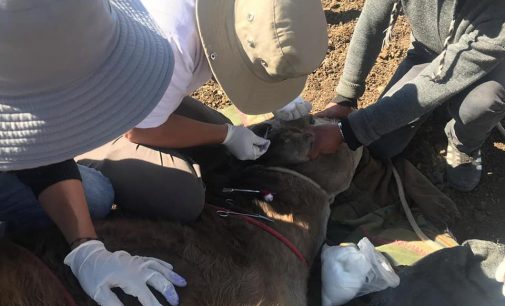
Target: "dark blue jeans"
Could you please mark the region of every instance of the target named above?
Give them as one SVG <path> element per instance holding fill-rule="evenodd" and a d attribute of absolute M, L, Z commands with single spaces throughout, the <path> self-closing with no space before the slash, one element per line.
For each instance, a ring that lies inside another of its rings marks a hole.
<path fill-rule="evenodd" d="M 15 175 L 0 172 L 0 222 L 4 222 L 8 232 L 33 229 L 45 227 L 53 223 L 52 222 L 29 187 L 20 182 Z M 96 219 L 105 217 L 110 211 L 114 198 L 114 192 L 111 184 L 107 178 L 103 176 L 100 172 L 94 169 L 79 165 L 79 170 L 81 174 L 84 189 L 91 217 Z"/>

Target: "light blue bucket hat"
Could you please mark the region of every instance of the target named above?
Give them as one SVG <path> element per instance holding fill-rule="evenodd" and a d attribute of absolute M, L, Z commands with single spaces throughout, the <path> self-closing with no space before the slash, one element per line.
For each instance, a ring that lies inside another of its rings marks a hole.
<path fill-rule="evenodd" d="M 173 71 L 173 57 L 170 45 L 140 2 L 135 0 L 0 0 L 0 171 L 27 169 L 64 161 L 106 143 L 133 127 L 145 118 L 157 104 L 166 90 Z"/>

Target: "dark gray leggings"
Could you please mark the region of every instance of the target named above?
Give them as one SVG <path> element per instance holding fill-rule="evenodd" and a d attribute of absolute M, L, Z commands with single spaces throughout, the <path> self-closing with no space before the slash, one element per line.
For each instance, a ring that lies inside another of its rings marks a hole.
<path fill-rule="evenodd" d="M 471 153 L 480 148 L 489 135 L 491 131 L 505 116 L 505 61 L 483 78 L 445 103 L 452 118 L 446 125 L 446 134 L 459 150 L 466 153 Z M 386 159 L 397 155 L 403 151 L 421 126 L 429 117 L 430 112 L 399 129 L 383 136 L 368 147 L 376 157 Z M 383 96 L 390 96 L 415 77 L 430 63 L 420 57 L 416 57 L 415 52 L 409 52 L 409 56 L 402 62 L 384 91 Z"/>
<path fill-rule="evenodd" d="M 201 178 L 200 163 L 209 160 L 216 159 L 216 154 L 225 156 L 226 152 L 224 146 L 220 145 L 209 147 L 193 148 L 189 150 L 170 150 L 159 148 L 152 148 L 132 143 L 123 136 L 115 140 L 76 158 L 80 163 L 100 170 L 112 183 L 115 193 L 115 202 L 121 209 L 141 215 L 167 218 L 175 221 L 188 222 L 198 218 L 203 208 L 205 200 L 205 187 Z M 231 123 L 228 119 L 218 112 L 187 96 L 174 113 L 205 122 L 218 124 Z"/>

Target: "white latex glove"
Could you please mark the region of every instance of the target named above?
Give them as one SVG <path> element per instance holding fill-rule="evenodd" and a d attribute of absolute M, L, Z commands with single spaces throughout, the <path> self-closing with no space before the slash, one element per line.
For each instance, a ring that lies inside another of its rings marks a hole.
<path fill-rule="evenodd" d="M 346 246 L 323 246 L 321 257 L 322 303 L 323 306 L 330 306 L 343 305 L 354 298 L 373 292 L 381 291 L 389 287 L 397 287 L 400 283 L 400 279 L 384 256 L 380 253 L 376 251 L 373 245 L 366 237 L 359 241 L 357 246 L 353 244 Z"/>
<path fill-rule="evenodd" d="M 110 288 L 119 287 L 127 294 L 137 297 L 143 306 L 161 305 L 146 285 L 148 284 L 160 292 L 171 305 L 178 305 L 179 299 L 174 286 L 186 286 L 186 281 L 172 270 L 171 265 L 156 258 L 133 256 L 124 251 L 109 252 L 100 241 L 92 240 L 80 245 L 69 253 L 64 259 L 64 263 L 69 266 L 86 293 L 100 305 L 119 306 L 123 305 Z"/>
<path fill-rule="evenodd" d="M 502 292 L 505 297 L 505 258 L 498 267 L 496 272 L 495 275 L 495 279 L 499 282 L 504 283 L 504 285 L 502 291 Z"/>
<path fill-rule="evenodd" d="M 356 297 L 361 288 L 365 283 L 366 277 L 371 269 L 371 265 L 355 246 L 352 245 L 344 247 L 336 246 L 330 247 L 324 244 L 321 254 L 322 268 L 321 266 L 322 294 L 322 306 L 328 306 L 341 305 L 345 304 Z"/>
<path fill-rule="evenodd" d="M 286 105 L 282 108 L 274 112 L 274 116 L 280 120 L 289 121 L 298 119 L 310 113 L 312 107 L 310 103 L 304 100 L 302 97 L 298 96 L 298 97 Z"/>
<path fill-rule="evenodd" d="M 267 151 L 271 141 L 258 136 L 251 131 L 247 128 L 240 126 L 235 126 L 227 124 L 228 129 L 226 137 L 222 144 L 224 144 L 228 149 L 237 159 L 242 160 L 254 160 L 258 158 L 262 155 Z"/>

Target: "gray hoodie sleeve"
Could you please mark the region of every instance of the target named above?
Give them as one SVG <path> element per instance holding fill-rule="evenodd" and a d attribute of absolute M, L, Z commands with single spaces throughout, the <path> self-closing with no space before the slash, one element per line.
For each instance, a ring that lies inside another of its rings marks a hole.
<path fill-rule="evenodd" d="M 356 137 L 362 144 L 367 145 L 384 135 L 405 125 L 438 106 L 471 85 L 491 71 L 505 59 L 505 25 L 500 17 L 493 16 L 492 9 L 488 7 L 476 20 L 468 21 L 464 20 L 458 29 L 457 41 L 448 46 L 441 81 L 435 82 L 430 78 L 437 70 L 440 60 L 440 55 L 431 63 L 415 78 L 390 97 L 385 97 L 364 109 L 352 113 L 349 117 L 349 122 Z M 363 40 L 359 39 L 362 50 L 358 55 L 357 50 L 350 50 L 350 59 L 346 62 L 346 66 L 354 63 L 356 67 L 346 68 L 343 78 L 350 83 L 362 84 L 364 77 L 362 72 L 348 72 L 353 69 L 369 72 L 369 65 L 364 63 L 376 55 L 379 42 L 373 42 L 371 46 L 366 44 L 369 40 Z M 368 25 L 368 21 L 362 24 L 353 38 L 362 36 L 366 37 L 370 35 L 360 33 L 368 28 L 362 25 Z M 363 16 L 359 18 L 375 20 L 376 17 Z M 366 3 L 379 3 L 383 1 L 370 0 Z M 372 15 L 379 14 L 378 7 Z M 465 28 L 465 32 L 461 34 L 461 27 Z M 359 61 L 353 58 L 364 58 Z M 382 20 L 383 13 L 379 13 Z M 496 9 L 501 11 L 501 7 Z"/>
<path fill-rule="evenodd" d="M 380 52 L 387 28 L 388 28 L 390 16 L 395 0 L 367 0 L 364 6 L 353 35 L 347 54 L 343 74 L 337 87 L 336 91 L 341 95 L 348 98 L 359 98 L 365 92 L 365 81 L 367 76 L 371 70 Z"/>

